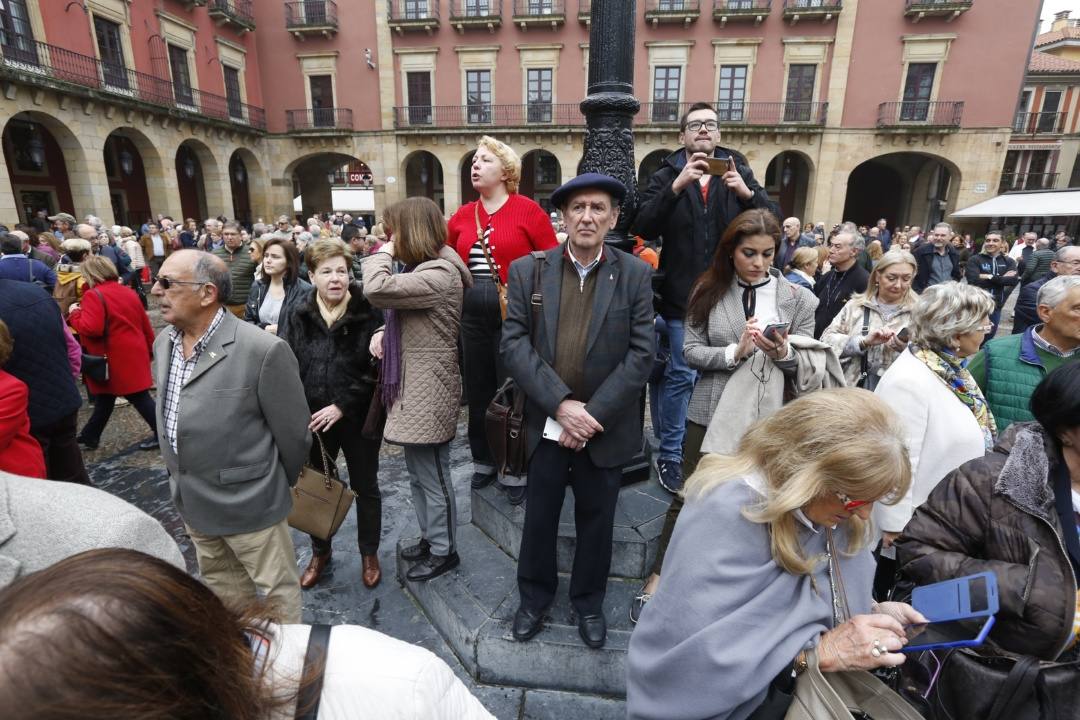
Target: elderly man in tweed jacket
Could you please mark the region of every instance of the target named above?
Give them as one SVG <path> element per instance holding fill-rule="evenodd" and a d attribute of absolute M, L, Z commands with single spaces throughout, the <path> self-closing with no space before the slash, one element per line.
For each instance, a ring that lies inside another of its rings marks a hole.
<path fill-rule="evenodd" d="M 511 295 L 499 352 L 507 370 L 528 397 L 525 418 L 529 460 L 526 515 L 519 557 L 518 580 L 521 603 L 512 626 L 515 639 L 525 642 L 541 630 L 543 613 L 553 601 L 557 586 L 555 550 L 558 520 L 568 484 L 574 490 L 577 545 L 570 585 L 570 599 L 579 617 L 579 633 L 588 647 L 602 648 L 607 634 L 602 608 L 611 556 L 614 513 L 621 483 L 621 467 L 641 446 L 638 400 L 651 368 L 654 349 L 651 268 L 636 258 L 604 245 L 604 236 L 616 223 L 625 188 L 617 179 L 589 172 L 570 181 L 554 192 L 551 201 L 563 210 L 569 240 L 538 258 L 528 255 L 511 264 L 508 286 Z M 542 327 L 531 328 L 530 301 L 535 292 L 543 293 Z M 543 262 L 540 288 L 533 288 L 534 264 Z M 529 332 L 536 332 L 535 348 Z"/>

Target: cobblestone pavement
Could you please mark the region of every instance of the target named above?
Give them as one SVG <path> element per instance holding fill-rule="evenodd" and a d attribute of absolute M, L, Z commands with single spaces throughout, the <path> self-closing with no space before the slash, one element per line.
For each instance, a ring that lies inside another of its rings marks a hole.
<path fill-rule="evenodd" d="M 561 692 L 475 684 L 439 633 L 396 580 L 394 551 L 398 538 L 418 535 L 403 455 L 398 447 L 386 444 L 381 452 L 379 477 L 383 498 L 383 526 L 379 555 L 384 580 L 372 591 L 362 587 L 360 557 L 355 544 L 356 530 L 355 512 L 351 512 L 334 541 L 334 559 L 317 588 L 304 591 L 304 622 L 360 624 L 431 650 L 447 662 L 490 711 L 501 720 L 545 720 L 559 718 L 607 720 L 626 717 L 623 701 Z M 157 518 L 176 539 L 192 573 L 197 574 L 194 551 L 169 496 L 167 475 L 159 453 L 137 450 L 137 443 L 149 435 L 147 426 L 131 406 L 117 407 L 101 438 L 99 449 L 84 454 L 94 484 L 136 505 Z M 461 524 L 471 520 L 469 483 L 471 472 L 463 414 L 451 452 L 452 471 Z M 293 538 L 301 569 L 311 557 L 308 538 L 293 530 Z M 90 408 L 86 404 L 80 412 L 80 428 L 89 416 Z M 155 328 L 161 328 L 160 316 L 152 308 L 150 317 Z M 464 556 L 462 567 L 467 572 L 469 558 Z M 339 457 L 339 467 L 346 478 L 344 463 Z"/>

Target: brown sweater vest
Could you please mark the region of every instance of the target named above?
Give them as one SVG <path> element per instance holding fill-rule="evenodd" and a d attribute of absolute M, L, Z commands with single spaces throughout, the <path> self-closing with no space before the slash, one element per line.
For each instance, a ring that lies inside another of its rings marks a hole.
<path fill-rule="evenodd" d="M 582 283 L 577 270 L 568 258 L 564 258 L 562 265 L 562 284 L 560 296 L 560 307 L 557 330 L 554 369 L 571 390 L 573 399 L 583 402 L 590 400 L 585 391 L 584 368 L 588 330 L 591 322 L 598 267 L 593 269 Z"/>

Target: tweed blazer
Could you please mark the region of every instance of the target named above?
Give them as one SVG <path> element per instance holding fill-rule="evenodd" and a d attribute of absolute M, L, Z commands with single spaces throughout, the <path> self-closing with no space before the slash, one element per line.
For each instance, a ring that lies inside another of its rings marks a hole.
<path fill-rule="evenodd" d="M 286 517 L 292 508 L 290 487 L 295 484 L 305 461 L 311 440 L 308 424 L 310 417 L 295 355 L 283 340 L 226 312 L 202 353 L 187 383 L 181 388 L 176 453 L 165 436 L 164 410 L 173 344 L 168 328 L 155 340 L 153 371 L 160 398 L 156 410 L 160 447 L 170 477 L 171 496 L 185 522 L 197 531 L 211 536 L 254 532 L 272 526 Z"/>
<path fill-rule="evenodd" d="M 655 347 L 651 286 L 652 270 L 645 262 L 605 245 L 601 263 L 593 272 L 598 273 L 586 346 L 584 379 L 587 395 L 586 409 L 605 429 L 588 442 L 585 449 L 595 466 L 609 468 L 624 465 L 641 447 L 641 430 L 638 407 L 640 395 L 651 371 Z M 571 396 L 571 390 L 553 368 L 559 319 L 565 243 L 546 251 L 541 278 L 543 314 L 541 327 L 537 329 L 537 349 L 530 340 L 531 302 L 535 258 L 530 253 L 511 264 L 508 286 L 509 304 L 500 345 L 500 354 L 506 370 L 528 397 L 525 413 L 527 447 L 529 457 L 539 444 L 547 417 L 554 417 L 560 403 Z"/>
<path fill-rule="evenodd" d="M 727 368 L 724 357 L 725 347 L 738 343 L 746 324 L 739 286 L 733 282 L 727 293 L 710 312 L 707 327 L 687 322 L 685 329 L 684 354 L 688 365 L 701 371 L 689 403 L 687 416 L 690 421 L 708 427 L 727 383 L 737 368 Z M 811 291 L 788 281 L 773 267 L 769 272 L 777 283 L 777 311 L 781 322 L 791 322 L 790 334 L 813 337 L 815 314 L 819 299 Z M 797 359 L 774 363 L 784 371 L 795 371 Z"/>
<path fill-rule="evenodd" d="M 182 570 L 186 570 L 184 560 L 176 543 L 157 520 L 136 507 L 102 490 L 77 484 L 22 477 L 0 471 L 0 588 L 17 579 L 84 551 L 101 548 L 126 548 L 140 551 L 166 561 Z"/>

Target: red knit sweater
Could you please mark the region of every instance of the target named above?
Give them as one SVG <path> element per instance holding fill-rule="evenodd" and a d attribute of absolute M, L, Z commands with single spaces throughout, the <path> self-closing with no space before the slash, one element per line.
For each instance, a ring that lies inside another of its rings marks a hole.
<path fill-rule="evenodd" d="M 515 260 L 534 250 L 547 250 L 558 244 L 549 217 L 535 201 L 514 192 L 491 218 L 493 229 L 490 250 L 503 283 L 507 282 L 509 266 Z M 464 262 L 468 263 L 470 249 L 477 241 L 476 221 L 473 209 L 479 205 L 479 219 L 481 228 L 485 228 L 490 218 L 479 200 L 462 206 L 451 218 L 448 224 L 448 244 L 458 252 Z"/>

